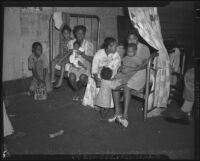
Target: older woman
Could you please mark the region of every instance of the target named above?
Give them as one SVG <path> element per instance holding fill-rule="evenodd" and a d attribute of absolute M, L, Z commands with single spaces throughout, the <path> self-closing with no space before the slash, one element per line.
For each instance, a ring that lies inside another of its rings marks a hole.
<path fill-rule="evenodd" d="M 90 76 L 91 65 L 93 57 L 94 52 L 94 48 L 92 43 L 86 40 L 85 41 L 86 28 L 85 26 L 79 25 L 77 26 L 75 26 L 73 31 L 75 38 L 74 40 L 69 41 L 68 45 L 69 47 L 69 49 L 73 49 L 73 45 L 75 41 L 77 41 L 81 44 L 81 48 L 80 46 L 82 52 L 78 53 L 80 54 L 82 59 L 83 59 L 83 63 L 86 67 L 88 69 L 78 68 L 77 68 L 73 66 L 70 67 L 69 72 L 69 81 L 75 91 L 75 95 L 73 98 L 73 100 L 81 100 L 80 95 L 80 91 L 82 87 L 87 85 L 88 76 Z"/>
<path fill-rule="evenodd" d="M 120 114 L 120 91 L 116 90 L 113 90 L 113 97 L 115 109 L 115 113 L 114 117 L 109 119 L 108 121 L 111 122 L 115 122 L 116 118 L 124 127 L 127 127 L 128 125 L 128 119 L 127 121 L 128 115 L 128 110 L 130 102 L 131 95 L 130 92 L 131 89 L 137 90 L 141 90 L 144 86 L 145 85 L 146 65 L 148 59 L 150 55 L 150 51 L 148 47 L 138 41 L 139 33 L 136 31 L 138 30 L 133 30 L 129 32 L 128 39 L 128 44 L 133 43 L 133 44 L 137 44 L 137 51 L 136 55 L 142 59 L 143 60 L 143 64 L 137 67 L 139 68 L 135 69 L 133 69 L 137 71 L 138 72 L 134 74 L 128 82 L 126 86 L 124 86 L 124 110 L 123 114 Z"/>
<path fill-rule="evenodd" d="M 107 37 L 104 41 L 103 46 L 102 44 L 102 49 L 98 50 L 96 54 L 94 56 L 92 64 L 92 75 L 96 83 L 96 86 L 95 83 L 93 83 L 88 84 L 88 86 L 92 86 L 92 89 L 96 88 L 94 89 L 96 90 L 86 90 L 86 91 L 83 102 L 84 105 L 89 105 L 93 107 L 94 107 L 95 103 L 95 100 L 93 104 L 93 101 L 96 94 L 97 89 L 101 87 L 101 78 L 100 74 L 103 67 L 105 66 L 111 68 L 113 72 L 112 77 L 114 77 L 117 73 L 117 71 L 121 63 L 121 59 L 120 56 L 117 51 L 117 43 L 115 39 L 111 37 Z M 111 96 L 111 103 L 109 108 L 113 108 L 113 100 Z M 94 98 L 89 97 L 87 96 L 91 96 Z M 94 82 L 93 80 L 92 82 Z M 104 101 L 103 99 L 102 101 Z M 92 100 L 89 100 L 90 99 Z M 88 103 L 85 103 L 86 102 Z"/>

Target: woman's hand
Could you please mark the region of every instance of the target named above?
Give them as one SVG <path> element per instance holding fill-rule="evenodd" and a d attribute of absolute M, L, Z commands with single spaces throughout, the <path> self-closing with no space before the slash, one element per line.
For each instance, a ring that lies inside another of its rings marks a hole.
<path fill-rule="evenodd" d="M 120 73 L 122 70 L 122 66 L 120 66 L 117 71 L 117 73 Z"/>
<path fill-rule="evenodd" d="M 96 87 L 99 88 L 100 88 L 101 84 L 101 79 L 99 79 L 97 74 L 92 74 L 94 75 L 94 79 L 96 83 Z"/>
<path fill-rule="evenodd" d="M 96 84 L 96 87 L 99 88 L 100 88 L 101 84 L 101 80 L 100 79 L 96 79 L 98 80 L 95 80 Z"/>

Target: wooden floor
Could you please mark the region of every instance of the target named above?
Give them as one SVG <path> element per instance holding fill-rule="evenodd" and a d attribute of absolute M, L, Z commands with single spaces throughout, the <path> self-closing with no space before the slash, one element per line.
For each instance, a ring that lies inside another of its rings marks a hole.
<path fill-rule="evenodd" d="M 12 100 L 11 104 L 7 109 L 8 114 L 11 116 L 10 118 L 15 130 L 25 132 L 27 136 L 15 139 L 8 139 L 8 148 L 11 154 L 162 154 L 166 155 L 172 159 L 192 159 L 194 151 L 194 124 L 192 121 L 190 125 L 171 124 L 164 121 L 162 117 L 151 118 L 144 122 L 143 123 L 141 107 L 143 103 L 133 98 L 129 110 L 129 116 L 130 124 L 127 129 L 122 129 L 115 123 L 110 123 L 100 120 L 99 113 L 92 108 L 82 106 L 80 102 L 73 102 L 72 100 L 73 92 L 65 83 L 62 88 L 56 90 L 52 93 L 48 95 L 48 100 L 44 101 L 34 101 L 32 97 L 28 96 L 19 96 Z M 49 134 L 61 130 L 62 128 L 64 131 L 63 135 L 53 138 L 49 138 Z M 114 114 L 112 109 L 109 114 L 111 116 Z"/>

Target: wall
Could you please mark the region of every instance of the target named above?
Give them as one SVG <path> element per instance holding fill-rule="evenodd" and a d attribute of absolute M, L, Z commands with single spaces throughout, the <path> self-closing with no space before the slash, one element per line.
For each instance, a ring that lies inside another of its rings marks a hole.
<path fill-rule="evenodd" d="M 164 7 L 158 7 L 158 11 L 160 19 L 162 33 L 164 38 L 170 37 L 174 37 L 177 39 L 178 43 L 182 44 L 191 48 L 193 46 L 194 42 L 194 18 L 193 14 L 194 8 L 194 2 L 186 1 L 185 2 L 183 1 L 177 2 L 179 1 L 172 1 L 168 6 Z"/>
<path fill-rule="evenodd" d="M 42 42 L 44 53 L 48 55 L 49 48 L 48 33 L 48 28 L 49 28 L 48 24 L 50 16 L 54 11 L 62 11 L 70 13 L 88 14 L 99 15 L 101 22 L 101 27 L 100 42 L 101 44 L 106 36 L 112 36 L 117 38 L 117 15 L 123 15 L 123 11 L 121 7 L 53 7 L 46 7 L 42 8 L 42 11 L 38 11 L 38 13 L 33 13 L 24 14 L 25 17 L 29 14 L 30 18 L 31 19 L 25 20 L 20 15 L 21 11 L 19 7 L 6 7 L 4 11 L 4 31 L 3 54 L 3 81 L 12 80 L 31 76 L 31 72 L 27 69 L 27 61 L 28 57 L 31 53 L 31 46 L 34 41 L 38 41 Z M 22 22 L 23 21 L 23 26 Z"/>
<path fill-rule="evenodd" d="M 41 41 L 44 49 L 44 53 L 48 54 L 49 49 L 48 34 L 48 23 L 50 15 L 55 11 L 63 11 L 71 13 L 94 14 L 99 16 L 101 21 L 101 27 L 100 42 L 101 44 L 106 36 L 112 36 L 117 38 L 117 15 L 123 15 L 122 7 L 53 7 L 44 7 L 43 10 L 38 13 L 38 17 L 30 14 L 32 18 L 28 23 L 32 24 L 28 29 L 26 26 L 22 26 L 20 22 L 22 21 L 20 17 L 20 7 L 6 7 L 4 13 L 4 22 L 3 61 L 3 81 L 12 80 L 20 78 L 27 77 L 31 76 L 31 72 L 27 69 L 27 61 L 28 57 L 31 53 L 31 44 L 35 41 Z M 163 7 L 158 7 L 159 17 L 160 15 L 161 26 L 163 37 L 173 37 L 177 38 L 178 42 L 185 45 L 192 46 L 194 42 L 193 35 L 194 35 L 193 30 L 193 2 L 170 2 L 169 6 Z M 33 32 L 34 28 L 40 30 L 35 30 L 33 38 L 29 32 Z M 27 30 L 31 28 L 31 30 Z"/>

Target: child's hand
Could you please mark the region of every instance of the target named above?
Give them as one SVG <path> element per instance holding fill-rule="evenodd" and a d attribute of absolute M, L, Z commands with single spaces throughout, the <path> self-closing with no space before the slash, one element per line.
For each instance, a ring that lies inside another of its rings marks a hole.
<path fill-rule="evenodd" d="M 98 78 L 94 78 L 96 83 L 96 87 L 99 88 L 100 88 L 101 84 L 101 80 Z"/>
<path fill-rule="evenodd" d="M 73 53 L 73 49 L 69 49 L 68 51 L 71 55 Z"/>
<path fill-rule="evenodd" d="M 122 67 L 121 65 L 118 69 L 117 73 L 121 72 L 122 71 Z"/>
<path fill-rule="evenodd" d="M 46 84 L 45 80 L 42 80 L 42 85 L 45 86 L 46 86 Z"/>
<path fill-rule="evenodd" d="M 114 76 L 113 78 L 109 79 L 112 81 L 116 79 Z"/>
<path fill-rule="evenodd" d="M 101 80 L 100 79 L 96 81 L 96 87 L 99 88 L 101 87 Z"/>
<path fill-rule="evenodd" d="M 38 79 L 37 82 L 37 86 L 40 86 L 42 84 L 42 80 L 40 79 Z"/>

